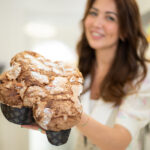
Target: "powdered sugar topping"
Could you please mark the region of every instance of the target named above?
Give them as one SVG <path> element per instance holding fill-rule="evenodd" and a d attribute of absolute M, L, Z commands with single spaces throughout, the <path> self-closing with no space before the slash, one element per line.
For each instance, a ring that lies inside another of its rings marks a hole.
<path fill-rule="evenodd" d="M 48 77 L 45 75 L 41 75 L 40 73 L 32 71 L 31 74 L 32 77 L 37 80 L 41 83 L 45 83 L 48 84 L 49 82 Z"/>

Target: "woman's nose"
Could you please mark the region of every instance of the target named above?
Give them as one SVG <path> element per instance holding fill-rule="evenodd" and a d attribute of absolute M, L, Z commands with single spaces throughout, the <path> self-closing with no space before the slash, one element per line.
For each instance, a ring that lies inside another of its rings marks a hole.
<path fill-rule="evenodd" d="M 104 21 L 102 17 L 100 16 L 98 16 L 98 18 L 97 16 L 93 22 L 93 25 L 96 27 L 103 27 L 104 23 Z"/>

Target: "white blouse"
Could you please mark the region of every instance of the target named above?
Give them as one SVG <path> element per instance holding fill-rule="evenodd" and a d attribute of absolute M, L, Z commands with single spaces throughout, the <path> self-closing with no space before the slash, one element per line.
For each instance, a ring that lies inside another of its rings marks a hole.
<path fill-rule="evenodd" d="M 132 137 L 132 140 L 130 144 L 127 149 L 128 150 L 138 150 L 140 149 L 139 142 L 139 135 L 140 131 L 144 126 L 150 122 L 150 64 L 148 67 L 148 72 L 146 77 L 142 83 L 139 89 L 136 93 L 128 95 L 123 99 L 123 103 L 118 107 L 114 107 L 114 103 L 110 102 L 106 102 L 101 99 L 97 100 L 91 100 L 90 97 L 90 91 L 88 91 L 83 95 L 81 96 L 81 100 L 84 112 L 88 114 L 93 118 L 99 122 L 105 125 L 112 126 L 115 124 L 119 124 L 126 128 L 130 133 Z M 81 135 L 80 133 L 80 138 L 76 138 L 78 139 L 77 145 L 76 145 L 78 150 L 83 150 L 83 146 L 86 150 L 94 150 L 98 149 L 93 144 L 93 149 L 91 143 L 90 146 L 85 147 L 81 141 Z M 90 77 L 87 77 L 85 81 L 85 86 L 88 86 L 90 83 Z"/>

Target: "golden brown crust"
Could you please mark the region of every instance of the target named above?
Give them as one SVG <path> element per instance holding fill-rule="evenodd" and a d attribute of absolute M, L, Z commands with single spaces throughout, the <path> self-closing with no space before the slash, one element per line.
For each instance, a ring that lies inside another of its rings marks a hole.
<path fill-rule="evenodd" d="M 79 99 L 79 96 L 82 91 L 82 86 L 83 80 L 82 75 L 77 68 L 64 64 L 61 62 L 53 62 L 34 52 L 29 51 L 25 51 L 18 54 L 12 58 L 10 63 L 11 67 L 8 71 L 0 75 L 0 102 L 10 106 L 19 108 L 24 107 L 28 107 L 33 108 L 34 117 L 36 121 L 40 126 L 46 130 L 51 130 L 56 131 L 68 129 L 74 125 L 78 123 L 81 117 L 82 109 Z"/>

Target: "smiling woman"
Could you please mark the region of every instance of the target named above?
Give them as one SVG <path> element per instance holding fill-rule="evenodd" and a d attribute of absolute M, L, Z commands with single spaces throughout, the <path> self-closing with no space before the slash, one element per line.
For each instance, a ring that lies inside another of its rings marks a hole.
<path fill-rule="evenodd" d="M 80 123 L 77 126 L 80 132 L 78 137 L 76 150 L 99 150 L 97 149 L 105 150 L 132 150 L 134 149 L 139 150 L 140 148 L 138 141 L 140 135 L 140 131 L 150 120 L 149 115 L 150 117 L 150 93 L 149 95 L 150 86 L 147 81 L 150 81 L 150 65 L 148 60 L 146 60 L 145 55 L 148 45 L 147 41 L 142 28 L 139 9 L 135 0 L 88 0 L 86 10 L 82 22 L 83 31 L 77 47 L 79 58 L 79 68 L 85 79 L 85 89 L 81 98 L 84 110 Z M 142 95 L 143 92 L 147 94 Z"/>
<path fill-rule="evenodd" d="M 103 5 L 101 2 L 102 1 L 96 1 L 93 5 L 89 11 L 84 23 L 85 27 L 85 33 L 88 41 L 90 45 L 93 49 L 99 49 L 97 50 L 104 49 L 108 49 L 114 47 L 113 49 L 116 50 L 116 47 L 118 43 L 119 35 L 119 24 L 117 14 L 117 10 L 116 5 L 112 2 L 114 1 L 104 1 Z"/>

